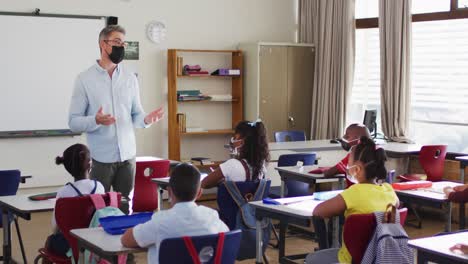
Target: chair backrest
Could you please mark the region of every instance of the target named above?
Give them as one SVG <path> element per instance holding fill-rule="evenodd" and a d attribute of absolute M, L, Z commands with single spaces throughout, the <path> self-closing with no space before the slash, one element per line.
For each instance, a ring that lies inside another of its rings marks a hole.
<path fill-rule="evenodd" d="M 170 162 L 169 160 L 152 160 L 150 161 L 137 161 L 136 164 L 135 185 L 134 190 L 132 201 L 132 208 L 133 212 L 139 212 L 152 211 L 156 210 L 158 205 L 157 190 L 157 185 L 150 180 L 156 178 L 160 178 L 167 177 L 169 172 Z"/>
<path fill-rule="evenodd" d="M 58 227 L 68 242 L 72 250 L 75 261 L 78 261 L 78 255 L 77 240 L 69 234 L 71 229 L 88 228 L 95 211 L 94 205 L 89 195 L 85 195 L 87 196 L 63 198 L 58 199 L 55 206 L 55 217 Z M 110 205 L 110 197 L 108 193 L 102 195 L 106 205 Z M 121 195 L 119 192 L 117 196 L 118 205 L 120 206 Z"/>
<path fill-rule="evenodd" d="M 432 181 L 441 181 L 444 173 L 444 167 L 445 159 L 447 151 L 447 145 L 426 145 L 421 148 L 419 155 L 419 161 L 424 171 L 427 176 L 427 180 Z"/>
<path fill-rule="evenodd" d="M 180 238 L 172 238 L 163 240 L 160 245 L 159 254 L 159 263 L 163 264 L 182 263 L 193 263 L 191 255 L 190 255 L 183 238 L 179 237 Z M 193 243 L 196 251 L 202 263 L 206 263 L 210 264 L 214 262 L 218 245 L 219 234 L 212 234 L 214 235 L 196 236 L 190 237 Z M 239 249 L 241 238 L 241 230 L 235 230 L 225 233 L 224 242 L 221 253 L 221 263 L 231 264 L 235 263 L 236 257 Z"/>
<path fill-rule="evenodd" d="M 349 252 L 352 257 L 352 263 L 360 263 L 365 253 L 368 244 L 374 233 L 377 223 L 374 214 L 354 214 L 347 217 L 343 229 L 343 240 Z M 407 213 L 407 208 L 403 208 L 398 210 L 400 214 L 400 222 L 402 227 L 406 219 Z"/>
<path fill-rule="evenodd" d="M 229 193 L 224 184 L 219 184 L 217 192 L 217 200 L 219 211 L 220 218 L 228 227 L 231 231 L 235 228 L 236 224 L 237 213 L 239 212 L 239 207 L 232 198 Z M 254 195 L 258 187 L 258 181 L 248 181 L 244 182 L 236 182 L 236 186 L 237 186 L 240 192 L 244 197 L 249 194 Z M 269 179 L 266 183 L 265 190 L 264 194 L 262 198 L 268 197 L 271 182 Z"/>
<path fill-rule="evenodd" d="M 278 167 L 291 166 L 295 166 L 299 161 L 303 162 L 303 165 L 314 165 L 316 157 L 316 153 L 298 153 L 296 154 L 289 154 L 281 155 L 278 160 Z M 309 185 L 310 184 L 294 180 L 286 180 L 285 183 L 287 191 L 286 197 L 293 197 L 309 195 Z"/>
<path fill-rule="evenodd" d="M 16 195 L 19 185 L 21 176 L 21 172 L 18 170 L 0 170 L 0 196 L 3 196 Z M 0 227 L 3 227 L 2 216 L 2 212 L 0 212 Z"/>
<path fill-rule="evenodd" d="M 297 141 L 304 141 L 306 140 L 306 136 L 304 131 L 296 131 L 290 130 L 292 131 L 281 131 L 275 132 L 275 141 L 278 142 Z"/>

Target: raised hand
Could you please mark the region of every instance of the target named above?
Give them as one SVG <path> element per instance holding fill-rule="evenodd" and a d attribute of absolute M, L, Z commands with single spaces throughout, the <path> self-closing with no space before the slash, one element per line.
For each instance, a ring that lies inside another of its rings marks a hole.
<path fill-rule="evenodd" d="M 149 125 L 150 124 L 160 121 L 163 117 L 164 116 L 164 112 L 163 107 L 159 107 L 159 108 L 151 112 L 146 116 L 144 120 L 145 124 Z"/>
<path fill-rule="evenodd" d="M 97 124 L 108 126 L 114 124 L 116 120 L 115 119 L 112 115 L 108 114 L 105 114 L 104 115 L 102 106 L 101 106 L 96 114 L 95 119 Z"/>

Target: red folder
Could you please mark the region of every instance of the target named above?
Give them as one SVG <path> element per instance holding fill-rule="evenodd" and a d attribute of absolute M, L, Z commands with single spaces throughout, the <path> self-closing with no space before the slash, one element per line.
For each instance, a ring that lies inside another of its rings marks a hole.
<path fill-rule="evenodd" d="M 398 190 L 411 190 L 423 188 L 428 188 L 432 187 L 432 182 L 428 181 L 410 181 L 406 182 L 402 182 L 392 183 L 392 185 L 393 189 Z"/>

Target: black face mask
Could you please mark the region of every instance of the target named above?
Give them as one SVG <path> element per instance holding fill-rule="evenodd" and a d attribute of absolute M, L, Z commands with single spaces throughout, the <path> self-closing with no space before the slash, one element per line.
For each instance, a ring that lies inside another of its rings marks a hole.
<path fill-rule="evenodd" d="M 110 59 L 114 64 L 118 64 L 124 59 L 125 51 L 124 47 L 120 46 L 122 47 L 116 46 L 112 46 L 112 52 L 109 54 L 108 55 Z"/>
<path fill-rule="evenodd" d="M 341 146 L 344 150 L 348 152 L 351 148 L 351 146 L 348 142 L 343 140 L 339 140 L 341 144 Z"/>

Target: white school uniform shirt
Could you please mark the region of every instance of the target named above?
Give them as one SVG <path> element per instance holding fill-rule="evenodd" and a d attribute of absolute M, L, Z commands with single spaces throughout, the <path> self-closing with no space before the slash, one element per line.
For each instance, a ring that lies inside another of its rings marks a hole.
<path fill-rule="evenodd" d="M 105 194 L 105 190 L 102 184 L 98 181 L 95 182 L 94 180 L 87 179 L 83 179 L 72 183 L 83 195 L 91 194 L 91 193 L 94 188 L 96 183 L 96 189 L 94 193 L 97 194 Z M 79 195 L 73 187 L 69 185 L 65 185 L 58 190 L 57 193 L 56 199 L 70 197 L 75 197 L 79 196 Z M 55 208 L 52 217 L 52 230 L 56 230 Z"/>
<path fill-rule="evenodd" d="M 137 244 L 141 247 L 148 247 L 148 263 L 159 264 L 159 251 L 160 243 L 165 239 L 186 236 L 197 236 L 215 234 L 222 232 L 229 232 L 228 227 L 219 218 L 217 211 L 207 207 L 198 205 L 193 202 L 180 202 L 175 204 L 171 209 L 159 211 L 153 215 L 151 220 L 143 224 L 137 225 L 133 230 L 133 234 Z"/>
<path fill-rule="evenodd" d="M 223 163 L 219 166 L 224 176 L 226 181 L 228 181 L 241 182 L 246 181 L 246 171 L 241 161 L 237 159 L 230 159 Z M 257 178 L 262 179 L 266 173 L 266 168 L 264 164 L 263 167 L 261 174 L 261 175 Z M 249 167 L 251 178 L 253 174 L 253 172 L 252 168 L 248 163 L 248 162 L 244 160 L 247 165 L 248 169 Z"/>

